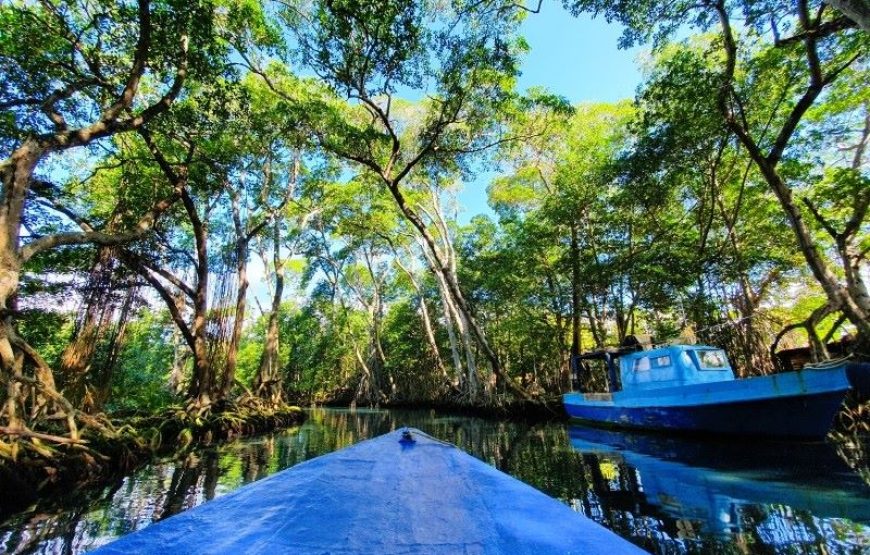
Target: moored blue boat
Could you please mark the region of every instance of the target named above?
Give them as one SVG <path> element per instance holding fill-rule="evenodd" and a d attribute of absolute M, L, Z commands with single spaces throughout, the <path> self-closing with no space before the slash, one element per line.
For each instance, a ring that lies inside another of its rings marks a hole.
<path fill-rule="evenodd" d="M 305 462 L 124 537 L 96 551 L 100 553 L 184 553 L 314 553 L 549 554 L 632 554 L 644 551 L 563 504 L 450 445 L 415 430 L 393 432 Z"/>
<path fill-rule="evenodd" d="M 828 432 L 849 388 L 867 389 L 870 365 L 843 361 L 793 372 L 741 379 L 736 379 L 724 351 L 709 346 L 669 345 L 653 349 L 629 352 L 614 350 L 579 357 L 579 366 L 587 359 L 598 358 L 604 361 L 608 369 L 610 391 L 606 393 L 569 393 L 562 396 L 566 410 L 572 418 L 601 424 L 645 429 L 796 438 L 819 438 Z"/>

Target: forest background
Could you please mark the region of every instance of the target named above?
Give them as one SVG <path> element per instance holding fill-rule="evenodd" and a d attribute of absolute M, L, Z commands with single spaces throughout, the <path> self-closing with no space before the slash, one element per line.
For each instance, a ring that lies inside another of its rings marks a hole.
<path fill-rule="evenodd" d="M 868 276 L 870 181 L 866 151 L 870 133 L 869 22 L 847 2 L 647 1 L 565 0 L 566 17 L 596 15 L 621 24 L 620 47 L 643 47 L 642 81 L 633 100 L 573 104 L 543 88 L 517 86 L 522 62 L 532 46 L 522 37 L 522 22 L 558 5 L 504 1 L 311 1 L 43 0 L 0 4 L 0 151 L 3 202 L 0 206 L 0 451 L 7 459 L 79 442 L 88 434 L 117 438 L 120 418 L 154 414 L 171 407 L 198 418 L 228 405 L 250 403 L 264 410 L 291 402 L 501 404 L 518 399 L 551 399 L 570 388 L 571 355 L 621 343 L 628 335 L 651 335 L 656 341 L 693 340 L 725 347 L 740 376 L 775 372 L 776 349 L 809 344 L 811 359 L 826 360 L 842 336 L 860 356 L 870 339 Z M 467 184 L 484 182 L 490 210 L 469 219 L 461 217 L 457 201 Z M 586 390 L 606 388 L 605 374 L 593 372 L 580 376 Z"/>

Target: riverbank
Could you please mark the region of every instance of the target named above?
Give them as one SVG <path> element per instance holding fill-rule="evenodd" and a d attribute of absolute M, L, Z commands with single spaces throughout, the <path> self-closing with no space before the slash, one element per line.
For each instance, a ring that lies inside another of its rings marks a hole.
<path fill-rule="evenodd" d="M 356 405 L 343 402 L 326 402 L 321 406 L 336 408 L 351 408 L 365 406 L 371 408 L 444 411 L 459 415 L 492 419 L 538 421 L 547 421 L 551 420 L 564 421 L 568 419 L 562 404 L 562 398 L 559 396 L 544 400 L 512 400 L 497 404 L 472 404 L 449 400 L 416 402 L 408 401 L 395 401 L 382 403 L 378 405 Z"/>
<path fill-rule="evenodd" d="M 183 453 L 191 448 L 268 432 L 301 424 L 306 415 L 298 406 L 273 407 L 227 403 L 211 411 L 192 412 L 182 407 L 169 407 L 154 415 L 136 416 L 110 420 L 115 431 L 112 435 L 89 433 L 86 428 L 78 442 L 50 445 L 37 438 L 28 438 L 28 443 L 4 450 L 0 459 L 0 520 L 27 507 L 40 498 L 62 490 L 89 488 L 102 484 L 128 473 L 158 456 Z"/>

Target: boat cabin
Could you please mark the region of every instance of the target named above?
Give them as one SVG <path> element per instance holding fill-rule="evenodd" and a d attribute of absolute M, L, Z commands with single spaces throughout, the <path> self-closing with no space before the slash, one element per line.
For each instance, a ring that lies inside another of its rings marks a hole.
<path fill-rule="evenodd" d="M 646 350 L 635 350 L 617 349 L 585 354 L 575 358 L 575 373 L 584 367 L 584 360 L 603 360 L 608 368 L 609 392 L 623 390 L 646 390 L 703 383 L 729 381 L 736 379 L 733 370 L 724 351 L 714 347 L 699 345 L 669 345 Z"/>
<path fill-rule="evenodd" d="M 639 351 L 620 357 L 620 382 L 624 390 L 642 390 L 702 383 L 728 381 L 736 379 L 724 350 L 706 346 L 672 345 L 645 351 Z"/>

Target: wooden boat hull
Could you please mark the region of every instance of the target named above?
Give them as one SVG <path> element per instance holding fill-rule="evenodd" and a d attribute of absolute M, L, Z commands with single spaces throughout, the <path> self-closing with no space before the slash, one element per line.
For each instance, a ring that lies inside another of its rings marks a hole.
<path fill-rule="evenodd" d="M 420 554 L 636 554 L 644 551 L 561 503 L 450 445 L 410 429 L 414 442 L 406 441 L 399 430 L 305 462 L 124 537 L 96 551 L 102 554 L 286 553 L 303 554 L 341 553 Z"/>
<path fill-rule="evenodd" d="M 738 380 L 610 394 L 569 393 L 564 396 L 564 405 L 570 417 L 589 422 L 622 427 L 691 432 L 706 432 L 734 435 L 769 436 L 792 438 L 821 438 L 828 432 L 846 394 L 851 385 L 866 380 L 867 365 L 848 365 L 844 363 L 830 368 L 806 370 Z"/>

